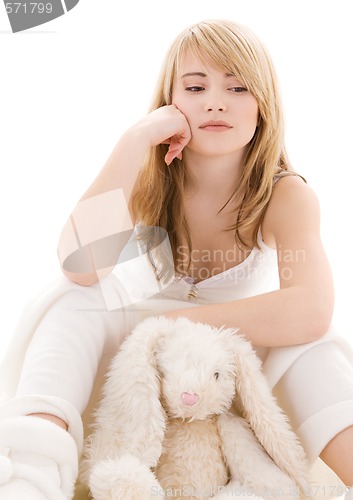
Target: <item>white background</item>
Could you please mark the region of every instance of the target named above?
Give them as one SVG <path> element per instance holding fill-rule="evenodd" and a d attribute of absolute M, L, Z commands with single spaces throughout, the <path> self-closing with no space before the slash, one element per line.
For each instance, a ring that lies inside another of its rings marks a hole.
<path fill-rule="evenodd" d="M 56 20 L 23 33 L 12 34 L 3 4 L 0 5 L 0 43 L 1 65 L 0 88 L 0 201 L 1 231 L 0 258 L 1 274 L 0 359 L 5 349 L 25 303 L 60 275 L 56 254 L 57 241 L 62 227 L 79 198 L 98 173 L 122 132 L 146 113 L 162 59 L 170 43 L 178 33 L 192 23 L 208 18 L 227 18 L 247 25 L 260 37 L 272 54 L 280 79 L 286 115 L 287 145 L 294 168 L 305 176 L 318 194 L 322 209 L 322 236 L 333 270 L 336 287 L 335 322 L 345 337 L 352 339 L 351 286 L 353 282 L 351 234 L 352 196 L 352 148 L 353 86 L 352 63 L 353 31 L 351 26 L 350 1 L 300 0 L 293 1 L 271 0 L 156 1 L 81 0 L 73 10 Z"/>

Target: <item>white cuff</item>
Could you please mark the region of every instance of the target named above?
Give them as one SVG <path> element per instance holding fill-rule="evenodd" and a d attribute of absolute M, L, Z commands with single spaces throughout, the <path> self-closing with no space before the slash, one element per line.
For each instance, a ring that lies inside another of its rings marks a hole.
<path fill-rule="evenodd" d="M 22 416 L 34 413 L 44 413 L 56 416 L 66 422 L 68 426 L 68 431 L 75 440 L 79 455 L 82 451 L 83 441 L 83 426 L 81 417 L 75 407 L 70 403 L 58 397 L 38 395 L 32 395 L 17 397 L 11 400 L 10 400 L 0 407 L 0 419 L 9 417 Z"/>
<path fill-rule="evenodd" d="M 0 419 L 0 464 L 4 466 L 0 479 L 0 498 L 10 499 L 10 491 L 14 498 L 28 498 L 24 493 L 28 489 L 33 492 L 33 498 L 52 500 L 72 500 L 74 487 L 78 472 L 78 456 L 76 444 L 70 434 L 55 424 L 42 418 L 21 416 Z"/>

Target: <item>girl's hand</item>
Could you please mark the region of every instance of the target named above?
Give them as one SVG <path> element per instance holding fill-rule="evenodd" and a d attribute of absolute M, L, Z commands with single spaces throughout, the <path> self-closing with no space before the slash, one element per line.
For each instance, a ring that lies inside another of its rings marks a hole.
<path fill-rule="evenodd" d="M 169 148 L 164 160 L 168 165 L 176 158 L 182 159 L 182 152 L 184 148 L 189 142 L 191 138 L 191 131 L 185 115 L 174 105 L 168 105 L 157 109 L 147 115 L 139 124 L 146 127 L 149 138 L 150 146 L 155 146 L 161 144 L 169 144 Z"/>

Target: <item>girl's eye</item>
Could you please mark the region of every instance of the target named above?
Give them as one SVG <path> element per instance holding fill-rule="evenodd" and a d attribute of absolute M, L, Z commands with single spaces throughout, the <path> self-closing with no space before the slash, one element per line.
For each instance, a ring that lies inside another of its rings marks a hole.
<path fill-rule="evenodd" d="M 190 86 L 185 88 L 185 90 L 190 92 L 197 93 L 201 92 L 206 89 L 205 88 L 201 86 Z M 240 94 L 243 93 L 247 92 L 247 89 L 244 87 L 232 87 L 228 89 L 232 91 L 232 92 Z"/>
<path fill-rule="evenodd" d="M 185 91 L 196 92 L 200 92 L 204 90 L 204 87 L 198 86 L 189 86 L 191 87 L 186 87 Z"/>
<path fill-rule="evenodd" d="M 247 89 L 244 87 L 233 87 L 229 89 L 231 90 L 235 93 L 243 93 L 247 92 Z"/>

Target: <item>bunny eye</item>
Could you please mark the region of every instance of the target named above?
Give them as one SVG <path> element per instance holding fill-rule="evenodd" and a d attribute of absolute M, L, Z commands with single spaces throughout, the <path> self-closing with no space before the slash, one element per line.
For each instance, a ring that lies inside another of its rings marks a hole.
<path fill-rule="evenodd" d="M 217 380 L 219 377 L 219 372 L 215 372 L 214 375 L 215 379 Z"/>

